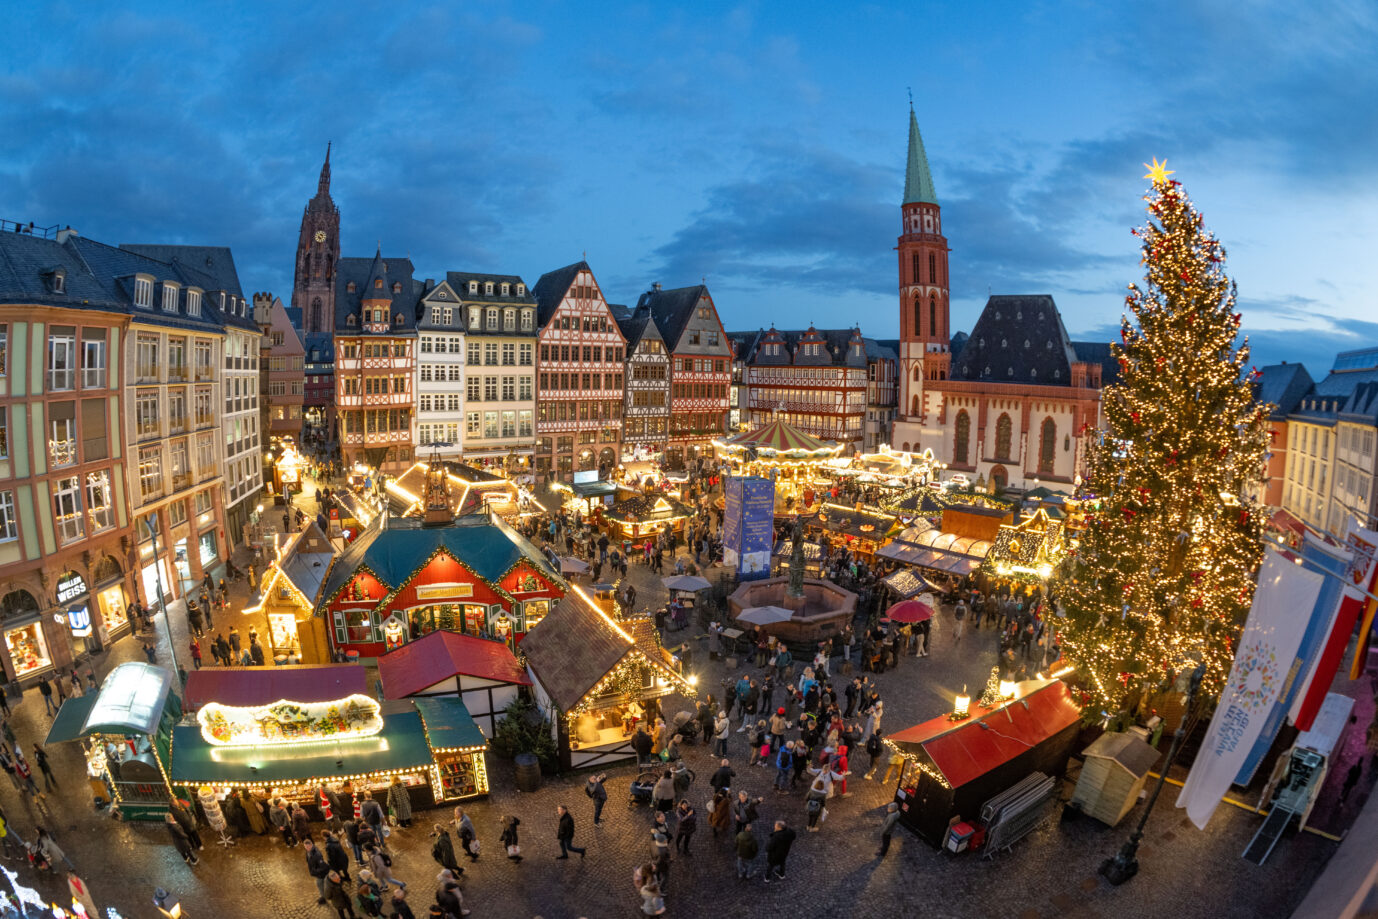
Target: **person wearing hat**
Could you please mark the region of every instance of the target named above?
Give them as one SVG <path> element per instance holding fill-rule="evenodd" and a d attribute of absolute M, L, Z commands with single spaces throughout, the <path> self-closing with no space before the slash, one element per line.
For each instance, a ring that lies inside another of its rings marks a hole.
<path fill-rule="evenodd" d="M 770 750 L 777 753 L 783 740 L 783 734 L 792 726 L 786 717 L 786 711 L 785 707 L 779 707 L 770 720 Z"/>

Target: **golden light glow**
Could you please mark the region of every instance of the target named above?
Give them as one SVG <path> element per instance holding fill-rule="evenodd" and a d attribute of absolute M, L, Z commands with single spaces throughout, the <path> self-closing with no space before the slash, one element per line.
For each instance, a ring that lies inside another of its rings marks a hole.
<path fill-rule="evenodd" d="M 1169 183 L 1168 177 L 1176 172 L 1175 171 L 1166 169 L 1166 161 L 1160 163 L 1154 156 L 1152 165 L 1148 164 L 1143 164 L 1145 168 L 1150 171 L 1142 177 L 1152 180 L 1154 187 Z"/>
<path fill-rule="evenodd" d="M 378 701 L 360 694 L 352 694 L 341 699 L 323 702 L 298 702 L 282 700 L 263 706 L 240 707 L 211 702 L 201 707 L 196 714 L 203 739 L 213 746 L 292 745 L 372 736 L 381 732 L 383 725 Z"/>
<path fill-rule="evenodd" d="M 956 715 L 965 716 L 969 714 L 971 700 L 969 695 L 963 693 L 955 697 L 953 713 Z"/>

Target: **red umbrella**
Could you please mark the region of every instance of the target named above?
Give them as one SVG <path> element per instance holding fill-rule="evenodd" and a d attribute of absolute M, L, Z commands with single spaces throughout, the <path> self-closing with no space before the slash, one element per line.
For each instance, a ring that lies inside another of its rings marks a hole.
<path fill-rule="evenodd" d="M 929 620 L 932 616 L 934 611 L 932 606 L 920 599 L 911 599 L 895 604 L 885 614 L 891 621 L 906 623 L 915 623 Z"/>

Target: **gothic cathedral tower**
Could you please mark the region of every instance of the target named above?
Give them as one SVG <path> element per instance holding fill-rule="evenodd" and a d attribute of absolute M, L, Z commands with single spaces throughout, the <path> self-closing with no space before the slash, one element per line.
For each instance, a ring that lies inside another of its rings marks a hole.
<path fill-rule="evenodd" d="M 339 234 L 339 211 L 330 196 L 330 145 L 320 173 L 317 194 L 307 203 L 302 219 L 296 261 L 291 306 L 299 311 L 305 335 L 332 334 L 334 326 L 334 305 L 335 273 L 340 251 Z"/>
<path fill-rule="evenodd" d="M 940 208 L 915 114 L 911 104 L 905 189 L 902 207 L 902 232 L 898 239 L 900 315 L 900 391 L 898 413 L 901 421 L 916 424 L 926 421 L 925 381 L 946 379 L 950 357 L 948 258 L 949 247 L 942 233 Z"/>

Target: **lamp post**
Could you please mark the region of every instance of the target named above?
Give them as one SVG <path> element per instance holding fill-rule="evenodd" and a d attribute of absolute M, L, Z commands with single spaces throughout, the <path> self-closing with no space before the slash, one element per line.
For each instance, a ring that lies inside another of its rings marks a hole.
<path fill-rule="evenodd" d="M 175 669 L 181 682 L 185 683 L 186 676 L 185 672 L 178 663 L 177 658 L 175 644 L 164 594 L 161 576 L 161 561 L 159 557 L 157 537 L 158 518 L 156 511 L 148 515 L 147 522 L 151 535 L 155 574 L 155 582 L 158 604 L 162 612 L 169 640 L 169 649 Z"/>
<path fill-rule="evenodd" d="M 1136 875 L 1139 867 L 1136 856 L 1138 847 L 1143 837 L 1146 824 L 1185 736 L 1187 720 L 1204 674 L 1204 664 L 1198 664 L 1191 675 L 1182 718 L 1174 735 L 1168 756 L 1153 792 L 1147 802 L 1142 816 L 1136 829 L 1115 857 L 1105 860 L 1098 871 L 1113 885 L 1117 886 L 1126 882 Z"/>

